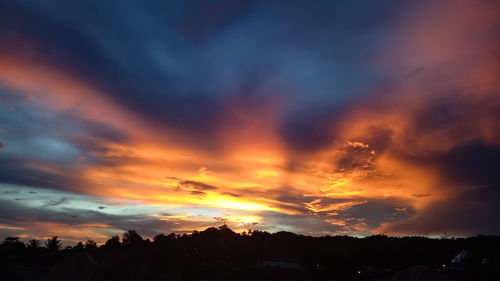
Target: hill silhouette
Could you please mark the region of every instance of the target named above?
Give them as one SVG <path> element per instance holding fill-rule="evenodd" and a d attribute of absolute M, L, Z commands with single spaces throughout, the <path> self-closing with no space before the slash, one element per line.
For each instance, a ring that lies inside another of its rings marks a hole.
<path fill-rule="evenodd" d="M 125 232 L 121 237 L 113 236 L 100 246 L 90 239 L 62 249 L 60 240 L 56 235 L 49 238 L 43 247 L 41 241 L 33 240 L 25 244 L 16 237 L 7 237 L 0 246 L 0 280 L 227 280 L 500 280 L 500 236 L 479 236 L 467 238 L 390 237 L 381 235 L 359 238 L 348 236 L 332 236 L 314 237 L 285 232 L 270 233 L 261 231 L 236 233 L 224 225 L 218 228 L 209 228 L 203 231 L 195 231 L 191 234 L 159 234 L 150 241 L 133 230 Z"/>

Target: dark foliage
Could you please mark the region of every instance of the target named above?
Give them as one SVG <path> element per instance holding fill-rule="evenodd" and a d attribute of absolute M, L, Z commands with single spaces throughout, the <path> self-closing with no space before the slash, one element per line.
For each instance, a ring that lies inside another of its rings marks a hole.
<path fill-rule="evenodd" d="M 104 248 L 105 247 L 111 249 L 115 249 L 121 246 L 120 240 L 119 236 L 115 236 L 117 235 L 113 236 L 105 242 Z"/>
<path fill-rule="evenodd" d="M 52 236 L 52 237 L 47 239 L 46 246 L 47 249 L 52 252 L 56 252 L 59 251 L 62 247 L 60 239 L 58 239 L 58 236 Z"/>
<path fill-rule="evenodd" d="M 85 250 L 90 251 L 97 249 L 97 245 L 95 241 L 88 239 L 85 243 L 85 247 L 84 245 Z"/>
<path fill-rule="evenodd" d="M 219 228 L 209 228 L 201 232 L 195 231 L 190 235 L 162 234 L 156 235 L 151 242 L 134 231 L 124 232 L 121 244 L 118 236 L 112 237 L 99 247 L 91 240 L 61 250 L 61 242 L 56 235 L 48 239 L 45 247 L 40 247 L 40 241 L 31 240 L 27 247 L 15 237 L 7 237 L 0 246 L 1 280 L 405 280 L 418 273 L 426 280 L 499 280 L 500 248 L 500 236 L 480 236 L 468 238 L 451 238 L 433 239 L 422 237 L 390 237 L 379 235 L 362 238 L 346 236 L 334 236 L 314 237 L 298 235 L 288 232 L 271 233 L 258 231 L 239 234 L 224 226 Z M 464 249 L 469 253 L 468 258 L 459 264 L 451 264 L 452 257 Z"/>
<path fill-rule="evenodd" d="M 39 240 L 33 239 L 29 241 L 28 246 L 28 247 L 33 248 L 39 248 L 41 246 L 41 242 Z"/>

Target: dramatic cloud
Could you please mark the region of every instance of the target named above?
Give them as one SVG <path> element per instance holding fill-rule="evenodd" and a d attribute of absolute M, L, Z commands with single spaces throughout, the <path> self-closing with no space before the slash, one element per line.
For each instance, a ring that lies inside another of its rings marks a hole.
<path fill-rule="evenodd" d="M 53 233 L 72 241 L 89 237 L 99 241 L 130 228 L 150 236 L 160 232 L 187 232 L 225 223 L 236 230 L 293 231 L 313 235 L 336 234 L 368 235 L 373 233 L 459 235 L 500 233 L 497 225 L 500 181 L 497 161 L 500 156 L 500 3 L 490 0 L 409 1 L 404 4 L 381 0 L 347 3 L 340 1 L 317 1 L 310 3 L 295 1 L 179 1 L 175 3 L 116 1 L 88 3 L 6 1 L 0 4 L 0 175 L 1 205 L 0 234 L 42 238 Z"/>

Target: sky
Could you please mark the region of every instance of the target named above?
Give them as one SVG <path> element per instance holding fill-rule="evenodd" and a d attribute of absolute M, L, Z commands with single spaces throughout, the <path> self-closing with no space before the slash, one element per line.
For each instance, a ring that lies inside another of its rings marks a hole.
<path fill-rule="evenodd" d="M 493 0 L 378 1 L 241 1 L 233 0 L 197 1 L 52 1 L 4 0 L 0 2 L 0 237 L 11 236 L 42 239 L 54 234 L 69 242 L 90 239 L 100 242 L 132 228 L 147 238 L 159 233 L 186 233 L 224 224 L 235 230 L 289 231 L 307 235 L 399 235 L 464 236 L 500 233 L 500 2 Z"/>

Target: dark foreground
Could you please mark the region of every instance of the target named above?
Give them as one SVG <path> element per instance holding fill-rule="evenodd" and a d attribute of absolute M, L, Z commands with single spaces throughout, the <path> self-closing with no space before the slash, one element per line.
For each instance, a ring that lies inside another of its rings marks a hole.
<path fill-rule="evenodd" d="M 326 237 L 301 236 L 286 232 L 271 233 L 256 231 L 249 234 L 238 234 L 223 226 L 219 229 L 213 228 L 187 235 L 158 235 L 151 241 L 145 240 L 133 231 L 126 232 L 122 238 L 112 237 L 102 246 L 98 247 L 91 241 L 62 249 L 57 238 L 50 239 L 42 247 L 38 241 L 32 241 L 27 245 L 12 237 L 6 239 L 0 246 L 0 280 L 166 280 L 366 280 L 444 280 L 500 280 L 500 236 L 481 236 L 463 239 L 432 239 L 421 237 L 396 238 L 378 235 L 361 239 L 346 236 Z"/>

